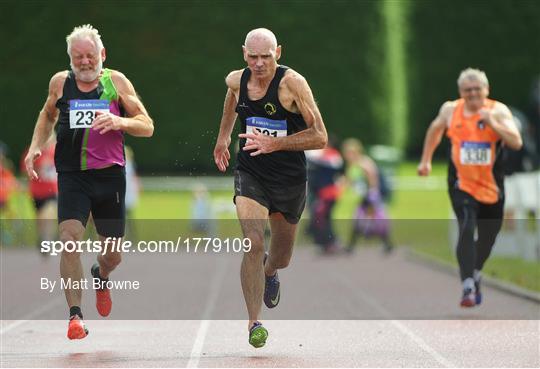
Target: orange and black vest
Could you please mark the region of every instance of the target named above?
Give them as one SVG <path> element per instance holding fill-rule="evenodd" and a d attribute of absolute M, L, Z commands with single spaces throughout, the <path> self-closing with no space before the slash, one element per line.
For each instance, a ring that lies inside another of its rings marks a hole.
<path fill-rule="evenodd" d="M 494 204 L 504 197 L 504 173 L 502 165 L 502 142 L 500 136 L 488 125 L 480 119 L 480 115 L 476 114 L 466 117 L 464 115 L 464 99 L 458 99 L 447 132 L 447 136 L 451 142 L 451 152 L 448 173 L 448 183 L 450 189 L 457 188 L 469 194 L 481 203 Z M 486 99 L 484 107 L 491 110 L 497 101 Z"/>

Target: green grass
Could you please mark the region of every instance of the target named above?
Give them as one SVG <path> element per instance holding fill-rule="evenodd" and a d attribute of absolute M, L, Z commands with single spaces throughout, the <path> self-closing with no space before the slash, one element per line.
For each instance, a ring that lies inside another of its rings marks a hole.
<path fill-rule="evenodd" d="M 533 291 L 540 292 L 540 262 L 528 261 L 516 258 L 502 257 L 495 256 L 489 258 L 484 267 L 483 274 L 489 276 L 505 281 L 509 282 Z M 443 263 L 455 266 L 457 263 L 456 257 L 450 247 L 428 247 L 424 246 L 413 247 L 413 249 L 423 254 L 430 256 Z"/>

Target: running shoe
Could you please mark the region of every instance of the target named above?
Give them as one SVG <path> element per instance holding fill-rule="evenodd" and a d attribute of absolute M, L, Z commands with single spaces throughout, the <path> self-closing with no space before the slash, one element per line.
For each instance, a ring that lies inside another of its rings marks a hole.
<path fill-rule="evenodd" d="M 475 294 L 470 288 L 466 288 L 465 290 L 464 288 L 463 294 L 460 305 L 462 307 L 474 307 L 476 303 L 476 299 Z"/>
<path fill-rule="evenodd" d="M 249 332 L 249 342 L 253 347 L 258 348 L 263 347 L 265 344 L 268 337 L 268 332 L 263 326 L 260 322 L 255 322 L 251 328 Z"/>
<path fill-rule="evenodd" d="M 82 339 L 84 338 L 88 335 L 89 331 L 85 326 L 84 321 L 78 316 L 80 315 L 72 315 L 69 320 L 67 336 L 70 340 L 78 339 Z"/>
<path fill-rule="evenodd" d="M 111 297 L 110 290 L 106 288 L 102 289 L 95 289 L 96 295 L 96 308 L 98 312 L 101 316 L 106 317 L 110 314 L 112 307 L 112 302 Z M 99 274 L 99 264 L 95 263 L 91 269 L 91 273 L 93 277 L 98 279 L 102 280 Z"/>
<path fill-rule="evenodd" d="M 477 279 L 479 280 L 475 281 L 475 288 L 476 292 L 475 297 L 475 301 L 476 305 L 480 305 L 482 302 L 482 295 L 480 289 L 480 285 L 481 279 Z"/>
<path fill-rule="evenodd" d="M 274 276 L 265 276 L 264 303 L 269 308 L 275 308 L 279 304 L 280 298 L 280 283 L 277 271 Z M 264 262 L 265 263 L 268 257 L 268 253 L 265 253 Z"/>

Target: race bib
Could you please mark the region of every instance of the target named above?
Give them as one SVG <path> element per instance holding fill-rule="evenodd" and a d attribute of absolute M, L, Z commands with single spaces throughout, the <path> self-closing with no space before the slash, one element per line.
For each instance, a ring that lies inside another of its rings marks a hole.
<path fill-rule="evenodd" d="M 250 117 L 246 119 L 246 133 L 252 133 L 256 131 L 263 134 L 274 137 L 283 137 L 287 136 L 287 120 L 274 120 L 266 118 L 260 117 Z"/>
<path fill-rule="evenodd" d="M 109 100 L 70 100 L 70 107 L 69 120 L 71 129 L 83 128 L 87 128 L 91 127 L 92 123 L 95 118 L 97 112 L 108 113 L 109 111 Z"/>
<path fill-rule="evenodd" d="M 460 163 L 463 165 L 491 165 L 491 146 L 489 142 L 462 142 L 460 150 Z"/>

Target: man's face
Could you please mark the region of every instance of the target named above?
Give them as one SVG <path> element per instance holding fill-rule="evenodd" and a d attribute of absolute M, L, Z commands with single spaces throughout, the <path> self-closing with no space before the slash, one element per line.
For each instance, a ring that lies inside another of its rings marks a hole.
<path fill-rule="evenodd" d="M 281 46 L 274 48 L 269 40 L 263 39 L 255 39 L 250 41 L 247 45 L 243 46 L 244 59 L 255 78 L 262 79 L 271 78 L 274 74 L 277 67 L 277 60 L 279 59 L 281 52 Z"/>
<path fill-rule="evenodd" d="M 485 100 L 489 94 L 489 90 L 487 86 L 484 86 L 482 82 L 474 80 L 466 80 L 461 83 L 459 90 L 460 95 L 465 101 L 468 107 L 475 109 L 480 109 L 484 104 Z"/>
<path fill-rule="evenodd" d="M 86 82 L 90 82 L 94 81 L 99 77 L 105 57 L 105 49 L 103 48 L 100 54 L 97 50 L 97 47 L 93 41 L 89 39 L 79 39 L 73 41 L 71 45 L 71 67 L 75 74 L 77 79 Z"/>

